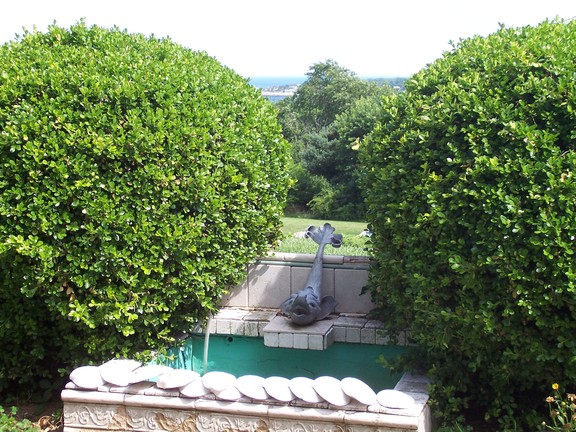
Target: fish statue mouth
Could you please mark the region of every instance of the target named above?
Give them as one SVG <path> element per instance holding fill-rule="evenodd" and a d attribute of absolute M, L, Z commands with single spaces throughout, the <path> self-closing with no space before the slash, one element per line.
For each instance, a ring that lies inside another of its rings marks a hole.
<path fill-rule="evenodd" d="M 292 322 L 298 325 L 303 326 L 310 324 L 316 320 L 314 316 L 307 314 L 300 315 L 294 314 L 293 313 L 290 317 Z"/>
<path fill-rule="evenodd" d="M 290 314 L 293 316 L 301 316 L 306 315 L 310 313 L 310 308 L 306 308 L 300 307 L 298 308 L 293 308 Z"/>
<path fill-rule="evenodd" d="M 319 300 L 311 287 L 307 288 L 298 292 L 282 303 L 280 307 L 283 314 L 290 318 L 293 323 L 302 326 L 310 324 L 315 321 L 321 320 L 325 318 L 333 312 L 337 304 L 335 299 L 331 296 L 327 296 Z"/>

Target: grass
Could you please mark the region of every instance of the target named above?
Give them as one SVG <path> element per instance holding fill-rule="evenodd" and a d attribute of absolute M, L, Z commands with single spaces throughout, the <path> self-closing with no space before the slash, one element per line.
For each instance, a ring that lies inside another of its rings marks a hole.
<path fill-rule="evenodd" d="M 368 255 L 367 247 L 368 245 L 368 238 L 358 236 L 367 227 L 366 223 L 360 222 L 338 221 L 322 220 L 306 218 L 282 217 L 283 226 L 282 231 L 285 236 L 285 238 L 275 250 L 276 252 L 293 253 L 304 253 L 315 254 L 319 246 L 310 239 L 302 238 L 296 238 L 294 234 L 305 232 L 309 225 L 321 226 L 328 221 L 335 229 L 335 234 L 343 234 L 343 245 L 339 248 L 334 248 L 329 246 L 325 248 L 325 254 L 352 256 L 364 256 Z"/>

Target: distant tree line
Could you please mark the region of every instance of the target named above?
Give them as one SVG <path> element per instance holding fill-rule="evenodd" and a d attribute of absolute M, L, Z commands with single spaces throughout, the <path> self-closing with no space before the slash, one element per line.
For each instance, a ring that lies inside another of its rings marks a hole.
<path fill-rule="evenodd" d="M 386 79 L 362 79 L 349 70 L 340 66 L 334 61 L 330 60 L 311 65 L 305 82 L 299 86 L 295 94 L 282 100 L 277 103 L 279 121 L 282 126 L 285 138 L 292 144 L 293 158 L 292 176 L 297 182 L 289 193 L 287 213 L 306 213 L 314 217 L 353 220 L 364 220 L 365 208 L 359 184 L 357 143 L 374 128 L 381 105 L 382 96 L 395 92 Z M 397 90 L 399 82 L 393 81 Z"/>
<path fill-rule="evenodd" d="M 391 87 L 396 90 L 402 91 L 406 90 L 405 89 L 404 85 L 407 79 L 408 78 L 402 77 L 397 77 L 393 78 L 369 78 L 368 81 L 376 82 L 377 83 L 381 85 L 387 85 Z"/>

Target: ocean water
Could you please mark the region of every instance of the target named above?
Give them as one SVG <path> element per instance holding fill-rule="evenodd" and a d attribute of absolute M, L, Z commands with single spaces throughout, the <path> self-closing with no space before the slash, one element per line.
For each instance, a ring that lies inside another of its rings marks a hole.
<path fill-rule="evenodd" d="M 258 88 L 265 89 L 276 86 L 293 85 L 297 84 L 301 84 L 307 80 L 308 76 L 282 76 L 278 77 L 254 77 L 249 79 L 250 84 Z"/>

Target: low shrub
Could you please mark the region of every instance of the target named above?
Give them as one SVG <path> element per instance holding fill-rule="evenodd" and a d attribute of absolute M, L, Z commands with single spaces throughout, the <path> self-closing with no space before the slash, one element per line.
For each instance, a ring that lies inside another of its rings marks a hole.
<path fill-rule="evenodd" d="M 8 412 L 0 405 L 0 431 L 13 432 L 36 432 L 39 430 L 31 421 L 26 419 L 20 420 L 16 417 L 18 413 L 17 407 L 10 407 Z"/>
<path fill-rule="evenodd" d="M 487 419 L 498 420 L 504 428 L 517 424 L 533 431 L 541 402 L 545 399 L 547 382 L 576 382 L 576 285 L 575 239 L 576 235 L 576 88 L 573 81 L 576 74 L 576 21 L 554 22 L 533 27 L 503 28 L 488 37 L 475 37 L 459 42 L 452 50 L 407 81 L 405 93 L 386 97 L 381 121 L 362 148 L 369 222 L 372 230 L 373 260 L 370 288 L 378 312 L 392 331 L 406 327 L 419 350 L 407 365 L 424 369 L 436 380 L 431 393 L 439 413 L 450 414 L 472 406 Z"/>
<path fill-rule="evenodd" d="M 204 53 L 193 52 L 169 40 L 78 24 L 66 30 L 52 25 L 46 33 L 26 32 L 23 36 L 0 47 L 0 346 L 0 391 L 12 384 L 31 385 L 43 377 L 53 377 L 58 369 L 119 356 L 146 356 L 171 344 L 215 307 L 223 292 L 242 276 L 245 264 L 271 248 L 280 236 L 280 222 L 288 185 L 289 148 L 281 134 L 273 106 L 243 78 Z"/>

